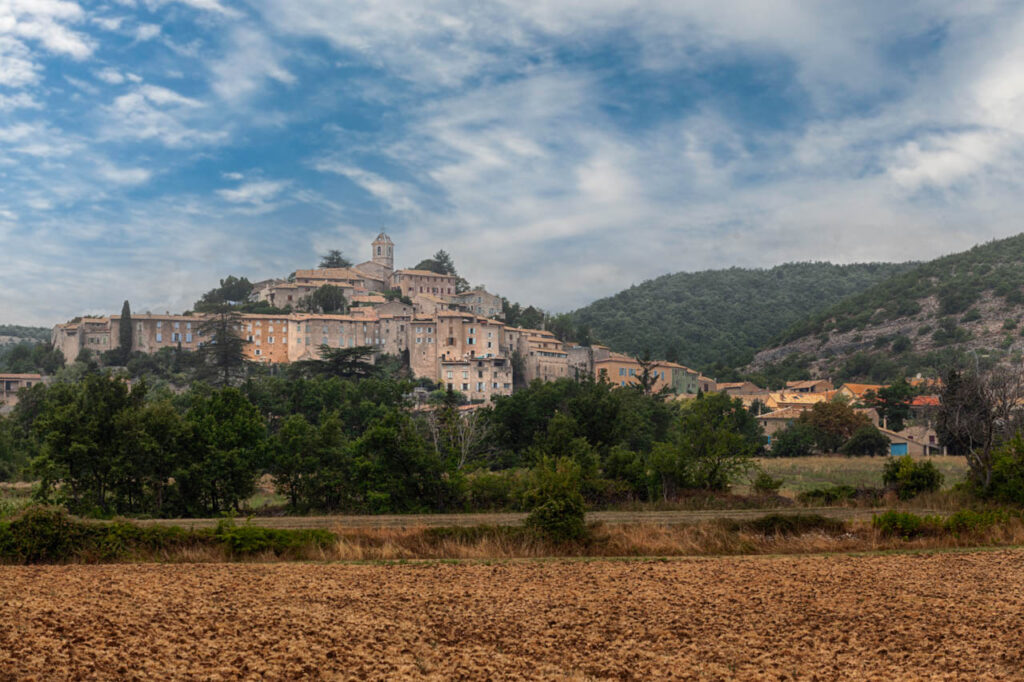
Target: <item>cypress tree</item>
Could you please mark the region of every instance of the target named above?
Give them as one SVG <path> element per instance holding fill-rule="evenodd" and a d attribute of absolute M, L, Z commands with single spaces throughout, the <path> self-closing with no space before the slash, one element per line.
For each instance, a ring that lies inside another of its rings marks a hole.
<path fill-rule="evenodd" d="M 119 330 L 119 346 L 122 362 L 126 363 L 130 356 L 132 351 L 133 341 L 133 331 L 131 313 L 129 301 L 125 300 L 122 307 Z"/>

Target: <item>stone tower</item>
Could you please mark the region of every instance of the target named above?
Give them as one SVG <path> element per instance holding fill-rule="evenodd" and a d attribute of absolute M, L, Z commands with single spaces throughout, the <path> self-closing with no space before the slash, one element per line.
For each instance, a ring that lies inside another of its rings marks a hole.
<path fill-rule="evenodd" d="M 394 257 L 394 244 L 390 238 L 386 233 L 381 232 L 372 243 L 372 250 L 371 261 L 376 264 L 393 271 Z"/>

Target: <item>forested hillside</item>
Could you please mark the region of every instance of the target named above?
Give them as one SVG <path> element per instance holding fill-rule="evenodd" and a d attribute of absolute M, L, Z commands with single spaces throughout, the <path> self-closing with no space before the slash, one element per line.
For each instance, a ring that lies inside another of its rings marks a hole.
<path fill-rule="evenodd" d="M 862 291 L 789 327 L 769 349 L 758 353 L 752 368 L 758 370 L 781 362 L 803 365 L 816 375 L 830 375 L 837 379 L 860 378 L 883 380 L 915 371 L 929 372 L 967 352 L 984 363 L 1020 358 L 1024 348 L 1020 323 L 1024 313 L 1024 234 L 991 242 L 917 266 Z"/>
<path fill-rule="evenodd" d="M 571 313 L 577 326 L 590 328 L 594 339 L 619 351 L 668 359 L 701 369 L 740 366 L 750 361 L 756 351 L 770 343 L 789 327 L 853 294 L 861 292 L 893 276 L 910 270 L 914 265 L 877 263 L 846 265 L 823 263 L 790 263 L 767 269 L 748 269 L 738 268 L 666 275 L 630 288 Z"/>
<path fill-rule="evenodd" d="M 38 344 L 44 343 L 49 344 L 51 331 L 43 327 L 30 327 L 14 325 L 0 325 L 0 372 L 32 372 L 39 371 L 33 357 L 49 354 L 45 348 L 37 348 Z"/>

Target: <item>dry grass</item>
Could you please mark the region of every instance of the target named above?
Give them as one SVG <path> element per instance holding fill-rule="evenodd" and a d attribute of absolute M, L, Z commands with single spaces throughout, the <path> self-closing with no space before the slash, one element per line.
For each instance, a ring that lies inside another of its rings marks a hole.
<path fill-rule="evenodd" d="M 839 485 L 847 485 L 855 487 L 882 487 L 882 473 L 887 457 L 849 457 L 838 455 L 792 458 L 758 458 L 756 463 L 775 478 L 781 478 L 784 482 L 780 493 L 792 497 L 811 489 Z M 944 475 L 944 487 L 948 488 L 965 479 L 968 469 L 965 458 L 961 456 L 932 456 L 923 458 L 933 462 Z"/>
<path fill-rule="evenodd" d="M 1024 524 L 1018 516 L 1006 523 L 976 532 L 958 535 L 952 534 L 907 539 L 884 536 L 867 522 L 849 522 L 841 532 L 813 531 L 793 535 L 761 533 L 744 528 L 744 524 L 716 522 L 679 525 L 642 524 L 594 525 L 592 541 L 581 544 L 561 545 L 548 543 L 524 533 L 506 533 L 499 529 L 441 537 L 427 528 L 340 530 L 337 545 L 325 552 L 326 558 L 349 561 L 368 561 L 535 558 L 546 557 L 652 557 L 830 553 L 1016 546 L 1024 545 Z"/>

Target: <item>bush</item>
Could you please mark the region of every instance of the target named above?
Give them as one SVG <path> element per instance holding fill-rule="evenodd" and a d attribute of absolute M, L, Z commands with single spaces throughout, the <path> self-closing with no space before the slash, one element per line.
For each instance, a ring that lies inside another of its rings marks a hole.
<path fill-rule="evenodd" d="M 853 486 L 843 485 L 828 487 L 818 488 L 800 493 L 797 497 L 798 502 L 809 506 L 814 505 L 829 505 L 839 502 L 848 500 L 853 498 L 857 491 Z"/>
<path fill-rule="evenodd" d="M 585 508 L 582 496 L 578 492 L 575 494 L 553 495 L 531 510 L 525 522 L 526 527 L 532 530 L 544 539 L 560 543 L 583 540 L 588 536 L 588 530 L 585 523 Z"/>
<path fill-rule="evenodd" d="M 883 483 L 889 488 L 895 490 L 900 500 L 909 500 L 921 493 L 938 491 L 941 487 L 944 477 L 931 461 L 915 461 L 909 455 L 888 460 L 883 471 Z"/>
<path fill-rule="evenodd" d="M 754 493 L 758 495 L 776 495 L 784 482 L 782 479 L 776 479 L 771 476 L 767 472 L 761 471 L 751 484 L 751 488 Z"/>
<path fill-rule="evenodd" d="M 335 535 L 325 530 L 315 529 L 275 529 L 245 525 L 237 527 L 230 518 L 219 522 L 213 535 L 233 556 L 244 556 L 272 552 L 278 556 L 288 554 L 295 555 L 311 548 L 325 549 L 336 541 Z"/>
<path fill-rule="evenodd" d="M 909 538 L 927 535 L 974 533 L 986 530 L 994 526 L 1008 523 L 1018 515 L 1005 510 L 989 510 L 985 511 L 961 510 L 944 519 L 935 515 L 920 516 L 907 512 L 899 512 L 891 510 L 873 517 L 871 525 L 885 535 Z"/>
<path fill-rule="evenodd" d="M 63 509 L 35 506 L 26 509 L 10 522 L 0 523 L 0 562 L 17 564 L 58 563 L 72 561 L 98 562 L 149 558 L 155 553 L 195 546 L 222 547 L 233 556 L 244 556 L 271 551 L 280 556 L 286 554 L 296 555 L 312 548 L 325 548 L 335 542 L 335 535 L 323 530 L 283 530 L 234 525 L 230 520 L 222 522 L 216 529 L 187 530 L 174 526 L 140 526 L 125 521 L 105 522 L 83 521 L 72 518 Z"/>
<path fill-rule="evenodd" d="M 928 534 L 934 534 L 942 528 L 942 522 L 940 518 L 935 516 L 922 517 L 911 513 L 890 510 L 878 515 L 874 516 L 872 520 L 872 526 L 884 535 L 910 538 Z"/>
<path fill-rule="evenodd" d="M 531 472 L 532 479 L 531 486 L 524 497 L 529 513 L 524 525 L 543 539 L 559 543 L 583 540 L 589 535 L 585 522 L 585 505 L 581 490 L 581 472 L 578 463 L 568 458 L 556 460 L 545 457 Z"/>
<path fill-rule="evenodd" d="M 1024 507 L 1024 438 L 1019 434 L 997 450 L 994 457 L 990 492 L 992 497 L 1001 502 Z"/>

